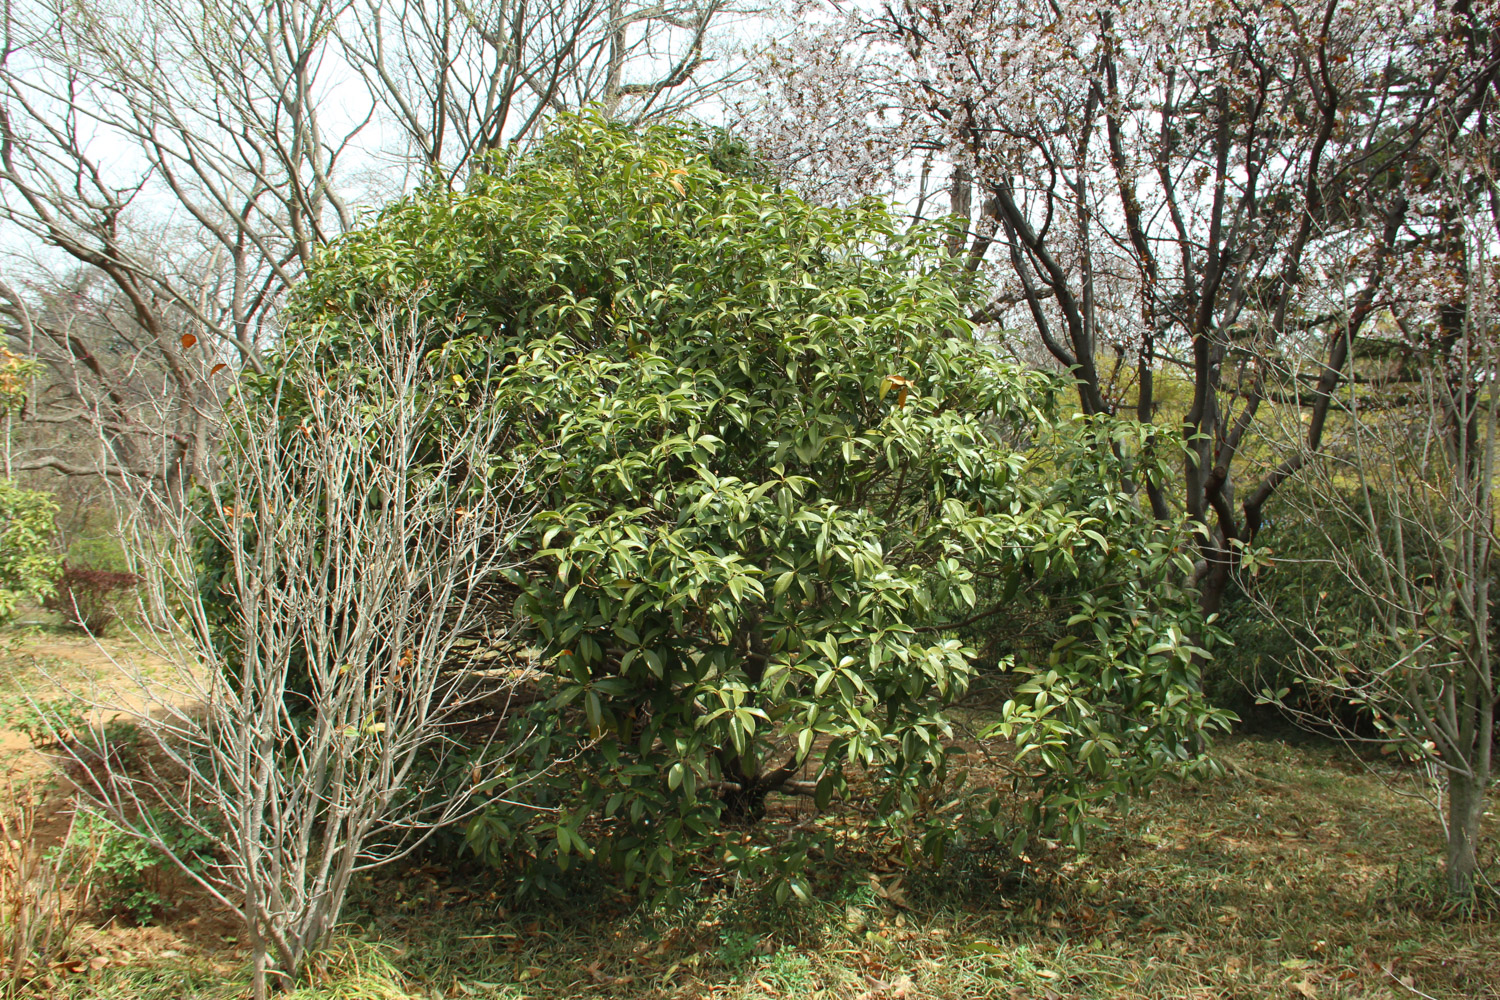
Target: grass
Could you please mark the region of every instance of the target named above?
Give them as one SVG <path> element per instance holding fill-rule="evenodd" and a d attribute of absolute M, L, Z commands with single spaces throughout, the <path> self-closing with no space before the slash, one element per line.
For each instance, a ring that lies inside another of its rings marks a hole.
<path fill-rule="evenodd" d="M 474 997 L 495 1000 L 643 1000 L 823 998 L 827 1000 L 1088 1000 L 1432 997 L 1447 1000 L 1500 998 L 1500 914 L 1492 909 L 1453 910 L 1443 902 L 1437 821 L 1422 803 L 1396 793 L 1405 775 L 1388 762 L 1362 762 L 1341 746 L 1302 739 L 1245 736 L 1221 747 L 1231 775 L 1209 783 L 1160 784 L 1153 795 L 1107 817 L 1110 825 L 1079 854 L 1057 851 L 1019 862 L 1000 851 L 961 849 L 932 871 L 908 870 L 880 854 L 849 852 L 819 872 L 812 903 L 777 905 L 752 887 L 706 893 L 670 911 L 640 908 L 605 884 L 579 879 L 570 898 L 514 907 L 495 873 L 428 863 L 383 872 L 360 885 L 338 940 L 320 957 L 294 1000 L 432 1000 Z M 85 950 L 109 959 L 102 967 L 59 970 L 45 995 L 65 1000 L 216 1000 L 246 996 L 245 948 L 232 936 L 196 926 L 209 916 L 188 906 L 160 929 L 101 929 Z M 1484 854 L 1496 881 L 1493 817 Z"/>
<path fill-rule="evenodd" d="M 1037 859 L 1027 868 L 996 852 L 961 852 L 930 873 L 887 871 L 877 859 L 853 857 L 824 881 L 813 904 L 777 908 L 756 893 L 710 898 L 676 914 L 648 914 L 594 895 L 532 912 L 504 913 L 483 889 L 434 869 L 414 869 L 370 892 L 360 924 L 363 939 L 392 947 L 391 965 L 413 996 L 523 998 L 644 997 L 782 998 L 1073 998 L 1500 997 L 1500 930 L 1493 913 L 1449 912 L 1441 903 L 1441 873 L 1428 855 L 1438 832 L 1420 804 L 1394 794 L 1384 779 L 1399 777 L 1387 767 L 1373 773 L 1337 746 L 1242 738 L 1223 748 L 1237 774 L 1214 783 L 1171 785 L 1113 820 L 1115 831 L 1092 842 L 1086 854 Z"/>
<path fill-rule="evenodd" d="M 24 623 L 11 623 L 0 630 L 0 695 L 18 695 L 24 691 L 42 699 L 60 687 L 89 685 L 114 674 L 111 657 L 146 667 L 148 671 L 159 662 L 151 652 L 137 641 L 128 628 L 116 623 L 105 637 L 92 636 L 63 623 L 61 614 L 40 609 L 28 609 Z"/>

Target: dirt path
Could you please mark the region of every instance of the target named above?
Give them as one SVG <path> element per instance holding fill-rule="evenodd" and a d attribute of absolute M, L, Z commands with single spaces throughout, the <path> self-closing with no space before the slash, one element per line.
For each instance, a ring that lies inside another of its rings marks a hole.
<path fill-rule="evenodd" d="M 134 640 L 117 638 L 93 638 L 85 635 L 71 636 L 55 633 L 28 634 L 11 634 L 7 639 L 14 647 L 4 658 L 33 661 L 34 669 L 48 661 L 55 661 L 72 675 L 104 675 L 115 671 L 117 662 L 138 664 L 148 671 L 167 667 L 167 663 Z"/>
<path fill-rule="evenodd" d="M 110 693 L 109 701 L 119 705 L 125 712 L 104 712 L 102 722 L 144 707 L 146 699 L 120 682 L 127 679 L 120 666 L 138 670 L 147 677 L 168 675 L 172 667 L 164 660 L 130 639 L 110 638 L 97 639 L 85 635 L 71 636 L 65 634 L 12 632 L 0 636 L 0 697 L 14 706 L 27 694 L 43 703 L 98 685 Z M 0 759 L 14 771 L 15 758 L 32 747 L 26 735 L 12 728 L 8 721 L 0 717 Z"/>
<path fill-rule="evenodd" d="M 147 704 L 139 689 L 133 691 L 122 665 L 148 678 L 171 678 L 173 666 L 129 638 L 94 639 L 86 635 L 12 631 L 0 632 L 0 696 L 12 707 L 27 694 L 43 703 L 97 685 L 104 700 L 120 706 L 122 711 L 96 713 L 95 723 L 137 713 Z M 126 921 L 99 913 L 81 927 L 76 942 L 79 960 L 59 970 L 59 975 L 88 974 L 108 965 L 119 966 L 183 956 L 236 966 L 241 949 L 236 922 L 177 872 L 163 867 L 150 876 L 169 906 L 151 926 L 129 926 Z M 72 817 L 72 798 L 45 780 L 49 765 L 24 733 L 12 728 L 10 719 L 0 716 L 0 808 L 15 808 L 15 797 L 28 787 L 41 791 L 43 808 L 34 821 L 36 841 L 48 848 L 60 845 L 67 836 Z"/>

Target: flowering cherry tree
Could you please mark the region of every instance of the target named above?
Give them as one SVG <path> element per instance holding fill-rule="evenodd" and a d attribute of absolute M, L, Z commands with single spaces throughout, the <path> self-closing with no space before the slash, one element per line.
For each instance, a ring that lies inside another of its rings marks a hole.
<path fill-rule="evenodd" d="M 1392 308 L 1425 295 L 1408 253 L 1440 240 L 1453 196 L 1494 198 L 1493 134 L 1500 54 L 1495 0 L 1299 0 L 1267 5 L 1181 0 L 1136 4 L 1089 0 L 1028 4 L 1005 0 L 946 3 L 812 3 L 797 9 L 799 26 L 761 65 L 764 96 L 741 107 L 747 131 L 768 158 L 811 196 L 840 202 L 871 194 L 896 195 L 919 217 L 951 212 L 960 223 L 949 249 L 965 256 L 974 317 L 1012 330 L 1015 349 L 1073 371 L 1083 412 L 1133 418 L 1148 426 L 1141 451 L 1183 448 L 1182 475 L 1169 482 L 1145 472 L 1147 454 L 1119 454 L 1126 483 L 1162 521 L 1186 516 L 1200 542 L 1196 576 L 1205 611 L 1218 611 L 1240 553 L 1257 537 L 1267 500 L 1320 446 L 1339 385 L 1351 376 L 1361 345 L 1398 327 Z M 1298 407 L 1300 447 L 1278 462 L 1255 444 L 1268 408 Z M 1469 183 L 1447 183 L 1461 169 Z"/>

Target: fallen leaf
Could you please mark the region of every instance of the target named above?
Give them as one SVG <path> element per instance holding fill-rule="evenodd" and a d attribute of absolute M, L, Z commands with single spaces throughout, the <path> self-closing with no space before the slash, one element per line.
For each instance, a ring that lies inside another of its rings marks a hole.
<path fill-rule="evenodd" d="M 908 908 L 909 904 L 905 896 L 901 878 L 897 876 L 883 884 L 877 879 L 872 878 L 872 887 L 879 896 L 896 906 L 902 908 Z"/>
<path fill-rule="evenodd" d="M 960 950 L 961 954 L 970 955 L 1001 955 L 1005 953 L 1003 949 L 993 942 L 981 940 L 974 940 L 963 946 Z"/>

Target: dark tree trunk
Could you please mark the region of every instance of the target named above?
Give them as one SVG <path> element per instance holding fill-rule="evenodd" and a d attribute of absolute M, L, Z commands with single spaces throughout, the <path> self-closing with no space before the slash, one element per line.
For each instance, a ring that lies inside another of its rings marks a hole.
<path fill-rule="evenodd" d="M 1473 895 L 1477 863 L 1476 850 L 1485 807 L 1488 773 L 1480 774 L 1475 767 L 1470 775 L 1454 773 L 1449 780 L 1449 799 L 1446 859 L 1446 870 L 1449 892 L 1454 899 L 1467 899 Z"/>

